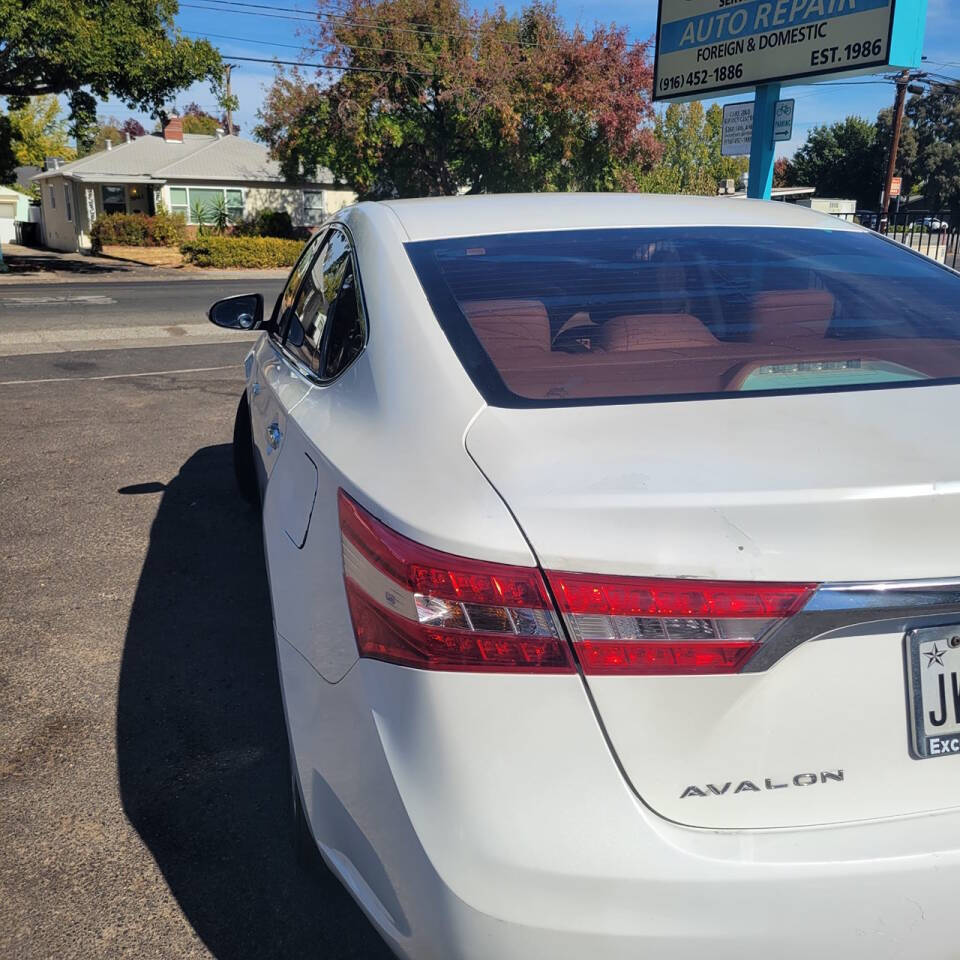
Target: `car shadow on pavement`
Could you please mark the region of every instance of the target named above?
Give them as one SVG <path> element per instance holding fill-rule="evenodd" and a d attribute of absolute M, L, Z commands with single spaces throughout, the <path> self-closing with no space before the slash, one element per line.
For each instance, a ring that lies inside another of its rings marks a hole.
<path fill-rule="evenodd" d="M 288 754 L 258 516 L 239 497 L 234 489 L 230 446 L 210 446 L 193 454 L 163 492 L 131 612 L 119 679 L 117 729 L 118 778 L 124 810 L 156 861 L 186 918 L 217 960 L 263 960 L 270 957 L 385 958 L 392 956 L 346 891 L 330 875 L 310 876 L 297 867 L 291 842 Z"/>

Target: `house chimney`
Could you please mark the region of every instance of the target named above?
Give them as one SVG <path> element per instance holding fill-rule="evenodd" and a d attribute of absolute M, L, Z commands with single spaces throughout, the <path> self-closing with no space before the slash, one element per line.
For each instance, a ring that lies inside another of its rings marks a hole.
<path fill-rule="evenodd" d="M 105 141 L 105 146 L 107 151 L 113 150 L 112 149 L 112 142 L 110 138 L 106 138 Z"/>
<path fill-rule="evenodd" d="M 183 128 L 182 119 L 178 116 L 173 115 L 167 118 L 163 126 L 163 136 L 166 142 L 183 142 Z"/>
<path fill-rule="evenodd" d="M 59 169 L 60 162 L 59 158 L 46 158 L 44 162 L 44 170 L 55 170 Z"/>

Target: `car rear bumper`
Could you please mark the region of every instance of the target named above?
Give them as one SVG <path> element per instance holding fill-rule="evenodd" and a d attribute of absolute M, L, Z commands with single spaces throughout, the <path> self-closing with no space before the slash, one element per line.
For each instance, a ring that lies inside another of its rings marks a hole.
<path fill-rule="evenodd" d="M 578 676 L 512 677 L 427 673 L 363 660 L 337 685 L 326 684 L 282 638 L 279 647 L 286 709 L 311 826 L 325 857 L 396 952 L 408 958 L 491 960 L 657 958 L 809 957 L 813 951 L 844 958 L 952 957 L 956 915 L 952 891 L 960 880 L 960 812 L 814 828 L 760 831 L 715 831 L 683 827 L 656 816 L 632 793 L 614 762 Z"/>

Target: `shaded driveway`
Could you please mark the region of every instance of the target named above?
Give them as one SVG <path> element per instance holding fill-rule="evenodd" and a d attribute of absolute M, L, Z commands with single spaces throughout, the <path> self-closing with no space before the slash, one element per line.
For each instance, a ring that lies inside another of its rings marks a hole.
<path fill-rule="evenodd" d="M 73 353 L 70 366 L 57 354 L 1 358 L 0 394 L 6 441 L 0 447 L 0 958 L 217 958 L 221 960 L 386 958 L 387 952 L 347 893 L 327 876 L 314 880 L 298 870 L 288 838 L 287 754 L 257 516 L 233 493 L 229 442 L 246 344 L 219 344 Z"/>

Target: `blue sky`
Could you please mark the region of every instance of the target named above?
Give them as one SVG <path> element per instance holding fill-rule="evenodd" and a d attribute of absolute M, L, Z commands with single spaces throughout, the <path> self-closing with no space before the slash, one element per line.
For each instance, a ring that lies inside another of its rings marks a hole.
<path fill-rule="evenodd" d="M 178 24 L 188 36 L 207 36 L 226 55 L 288 59 L 296 59 L 301 42 L 296 30 L 310 23 L 297 21 L 289 11 L 296 6 L 308 14 L 314 7 L 310 0 L 254 0 L 277 10 L 254 10 L 244 13 L 205 9 L 204 0 L 181 0 Z M 784 88 L 782 96 L 796 98 L 793 140 L 779 145 L 778 154 L 789 155 L 804 141 L 808 130 L 817 124 L 833 122 L 855 113 L 873 119 L 881 108 L 892 104 L 895 87 L 879 78 L 863 77 L 825 86 L 805 85 Z M 627 27 L 632 40 L 645 40 L 654 34 L 656 23 L 657 0 L 603 0 L 589 3 L 582 0 L 557 0 L 558 11 L 570 24 L 579 23 L 589 29 L 595 22 L 612 23 Z M 960 4 L 953 0 L 929 0 L 925 48 L 930 70 L 960 77 Z M 274 74 L 270 64 L 242 62 L 234 72 L 234 90 L 241 102 L 236 118 L 242 126 L 241 135 L 248 136 L 256 122 L 256 114 Z M 177 98 L 181 106 L 192 100 L 214 113 L 216 105 L 210 90 L 199 84 Z M 99 112 L 124 117 L 130 114 L 120 103 L 107 102 Z M 517 10 L 522 4 L 513 0 L 504 0 L 507 10 Z M 743 94 L 717 102 L 745 99 Z M 145 126 L 151 129 L 153 122 L 142 117 Z"/>

